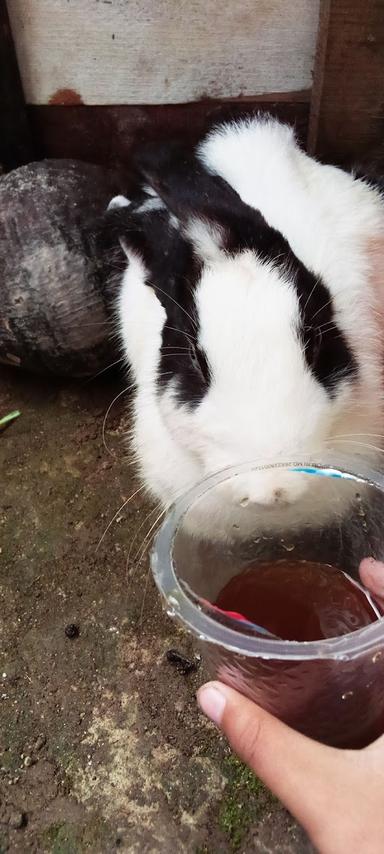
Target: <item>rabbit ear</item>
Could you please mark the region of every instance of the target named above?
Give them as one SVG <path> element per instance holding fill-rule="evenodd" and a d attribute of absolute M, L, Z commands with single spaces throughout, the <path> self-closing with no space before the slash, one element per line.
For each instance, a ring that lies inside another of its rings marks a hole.
<path fill-rule="evenodd" d="M 169 210 L 184 222 L 195 215 L 219 221 L 221 211 L 235 211 L 239 206 L 244 207 L 238 194 L 219 176 L 211 174 L 197 157 L 194 148 L 185 144 L 174 142 L 161 145 L 148 145 L 142 148 L 136 159 L 136 166 L 144 181 L 149 187 L 151 192 L 160 196 Z"/>
<path fill-rule="evenodd" d="M 198 158 L 192 146 L 171 143 L 166 145 L 146 146 L 140 153 L 139 166 L 144 180 L 163 201 L 168 211 L 176 217 L 180 227 L 181 234 L 192 243 L 195 256 L 204 262 L 211 263 L 219 259 L 223 251 L 231 253 L 240 251 L 245 248 L 253 248 L 255 243 L 263 242 L 267 226 L 260 214 L 243 203 L 236 191 L 219 176 L 212 174 Z"/>

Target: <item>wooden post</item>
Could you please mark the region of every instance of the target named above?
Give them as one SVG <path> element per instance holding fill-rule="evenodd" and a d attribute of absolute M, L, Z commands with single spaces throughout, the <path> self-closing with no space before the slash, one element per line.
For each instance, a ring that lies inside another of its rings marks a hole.
<path fill-rule="evenodd" d="M 23 93 L 6 4 L 6 0 L 0 0 L 0 171 L 7 171 L 33 159 L 33 148 L 26 113 Z"/>
<path fill-rule="evenodd" d="M 376 148 L 384 136 L 384 0 L 321 0 L 320 21 L 309 125 L 308 146 L 309 153 L 332 162 L 343 164 L 365 157 L 370 150 Z"/>

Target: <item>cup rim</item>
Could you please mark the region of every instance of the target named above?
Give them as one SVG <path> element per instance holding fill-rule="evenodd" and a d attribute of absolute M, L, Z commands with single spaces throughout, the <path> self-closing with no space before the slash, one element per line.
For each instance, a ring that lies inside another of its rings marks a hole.
<path fill-rule="evenodd" d="M 384 493 L 384 474 L 372 468 L 363 459 L 358 461 L 360 471 L 356 471 L 357 460 L 345 455 L 339 455 L 328 459 L 324 457 L 319 461 L 271 462 L 253 461 L 225 468 L 205 478 L 188 490 L 171 506 L 154 539 L 150 555 L 150 564 L 155 582 L 164 601 L 167 613 L 176 619 L 201 641 L 217 645 L 241 656 L 290 661 L 295 660 L 330 659 L 350 660 L 382 644 L 384 637 L 384 616 L 373 623 L 342 636 L 314 641 L 281 641 L 258 636 L 242 629 L 241 633 L 217 620 L 204 611 L 190 598 L 178 579 L 173 558 L 173 545 L 183 519 L 195 501 L 222 482 L 253 470 L 263 471 L 276 468 L 335 478 L 344 478 L 375 487 Z"/>

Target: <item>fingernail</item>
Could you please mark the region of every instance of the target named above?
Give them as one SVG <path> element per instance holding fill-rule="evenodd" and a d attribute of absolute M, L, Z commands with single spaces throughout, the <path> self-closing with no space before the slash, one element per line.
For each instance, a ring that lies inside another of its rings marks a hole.
<path fill-rule="evenodd" d="M 214 683 L 209 683 L 198 690 L 197 697 L 198 704 L 203 713 L 218 726 L 220 726 L 226 703 L 226 697 Z"/>

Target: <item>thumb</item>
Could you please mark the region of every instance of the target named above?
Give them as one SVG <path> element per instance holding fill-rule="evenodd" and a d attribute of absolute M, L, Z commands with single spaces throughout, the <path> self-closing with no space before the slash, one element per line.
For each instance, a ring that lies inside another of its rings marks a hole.
<path fill-rule="evenodd" d="M 371 558 L 366 558 L 361 561 L 359 569 L 361 579 L 364 585 L 368 588 L 371 593 L 381 605 L 383 608 L 384 604 L 384 563 Z"/>
<path fill-rule="evenodd" d="M 325 746 L 308 738 L 293 730 L 237 692 L 220 682 L 211 682 L 199 689 L 197 697 L 200 708 L 225 734 L 232 748 L 239 756 L 264 782 L 296 817 L 312 836 L 323 822 L 330 801 L 329 784 L 332 778 L 332 800 L 344 791 L 346 768 L 350 759 L 349 753 Z"/>

